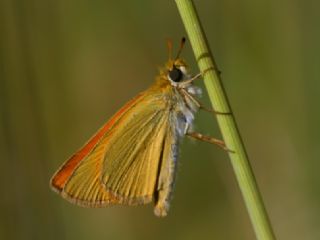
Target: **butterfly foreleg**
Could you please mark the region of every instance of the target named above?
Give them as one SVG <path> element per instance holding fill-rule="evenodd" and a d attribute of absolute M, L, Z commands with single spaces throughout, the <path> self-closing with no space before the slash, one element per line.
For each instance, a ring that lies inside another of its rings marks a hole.
<path fill-rule="evenodd" d="M 229 115 L 232 113 L 228 112 L 224 112 L 216 111 L 212 109 L 205 107 L 194 95 L 190 94 L 187 90 L 183 89 L 181 89 L 182 92 L 184 96 L 191 100 L 199 109 L 216 114 L 221 115 Z"/>

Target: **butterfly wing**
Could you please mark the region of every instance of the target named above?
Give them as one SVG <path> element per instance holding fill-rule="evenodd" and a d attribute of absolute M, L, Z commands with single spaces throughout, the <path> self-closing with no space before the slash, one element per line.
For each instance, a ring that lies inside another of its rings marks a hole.
<path fill-rule="evenodd" d="M 118 114 L 107 123 L 88 144 L 67 162 L 53 178 L 52 185 L 60 192 L 62 196 L 75 203 L 87 206 L 105 206 L 111 204 L 140 204 L 150 202 L 155 195 L 159 211 L 157 215 L 164 215 L 167 210 L 168 195 L 172 186 L 173 172 L 172 161 L 175 157 L 176 145 L 175 131 L 170 116 L 170 108 L 169 103 L 163 100 L 163 96 L 145 95 L 131 103 L 130 107 L 124 107 L 123 114 Z"/>

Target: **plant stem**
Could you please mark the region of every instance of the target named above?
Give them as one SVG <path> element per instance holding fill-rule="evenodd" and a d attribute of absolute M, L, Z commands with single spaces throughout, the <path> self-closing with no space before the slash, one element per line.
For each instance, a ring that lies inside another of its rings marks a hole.
<path fill-rule="evenodd" d="M 275 237 L 261 196 L 252 170 L 249 161 L 246 151 L 239 132 L 220 78 L 219 72 L 208 46 L 206 38 L 198 17 L 192 0 L 175 0 L 183 22 L 187 32 L 199 67 L 201 72 L 205 72 L 204 77 L 204 81 L 213 107 L 215 111 L 231 114 L 217 114 L 217 119 L 222 135 L 227 147 L 235 152 L 229 152 L 229 156 L 240 188 L 255 232 L 257 239 L 262 240 L 273 240 Z"/>

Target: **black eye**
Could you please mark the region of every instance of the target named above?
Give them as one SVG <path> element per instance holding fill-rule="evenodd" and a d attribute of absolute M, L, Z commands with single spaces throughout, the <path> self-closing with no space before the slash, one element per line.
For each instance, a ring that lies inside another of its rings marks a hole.
<path fill-rule="evenodd" d="M 170 72 L 169 70 L 169 76 L 172 81 L 176 82 L 180 82 L 182 79 L 183 75 L 181 71 L 182 70 L 177 69 L 179 68 L 174 67 Z"/>

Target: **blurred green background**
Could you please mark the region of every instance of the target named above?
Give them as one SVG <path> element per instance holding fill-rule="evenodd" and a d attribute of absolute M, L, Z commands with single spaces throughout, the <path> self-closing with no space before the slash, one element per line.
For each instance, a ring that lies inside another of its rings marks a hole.
<path fill-rule="evenodd" d="M 115 207 L 103 209 L 86 209 L 71 205 L 50 190 L 49 179 L 58 167 L 76 150 L 118 109 L 127 101 L 152 83 L 160 65 L 167 60 L 166 38 L 173 38 L 176 47 L 181 37 L 186 35 L 174 2 L 167 0 L 163 1 L 41 0 L 0 0 L 0 140 L 1 162 L 0 239 L 226 239 L 255 239 L 246 210 L 226 153 L 211 145 L 186 139 L 182 144 L 177 182 L 171 209 L 167 218 L 159 219 L 153 215 L 152 206 L 132 207 Z M 224 84 L 246 145 L 257 180 L 278 239 L 320 239 L 320 173 L 319 109 L 320 93 L 320 52 L 319 1 L 311 0 L 302 1 L 294 0 L 263 1 L 245 0 L 210 1 L 199 0 L 195 2 L 211 47 L 222 74 Z M 195 127 L 204 133 L 220 137 L 215 118 L 206 113 L 199 113 Z M 189 44 L 181 55 L 189 62 L 193 73 L 199 73 Z M 209 106 L 205 93 L 202 101 Z"/>

